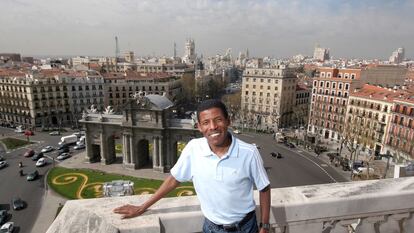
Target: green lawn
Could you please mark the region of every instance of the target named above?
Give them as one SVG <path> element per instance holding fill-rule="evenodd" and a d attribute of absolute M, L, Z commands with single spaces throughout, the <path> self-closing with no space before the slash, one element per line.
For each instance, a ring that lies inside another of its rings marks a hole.
<path fill-rule="evenodd" d="M 0 140 L 9 150 L 18 148 L 28 144 L 32 144 L 32 143 L 25 140 L 22 140 L 14 138 L 5 138 Z"/>
<path fill-rule="evenodd" d="M 47 178 L 47 182 L 52 189 L 64 197 L 71 199 L 86 198 L 102 197 L 102 183 L 117 180 L 130 180 L 134 182 L 134 189 L 136 194 L 144 194 L 153 193 L 161 185 L 162 181 L 160 180 L 155 180 L 132 177 L 86 169 L 71 169 L 58 167 L 51 169 Z M 194 189 L 191 182 L 185 182 L 187 183 L 182 183 L 180 187 L 168 194 L 168 197 L 172 197 L 195 194 Z M 86 178 L 87 176 L 87 181 L 85 184 Z"/>

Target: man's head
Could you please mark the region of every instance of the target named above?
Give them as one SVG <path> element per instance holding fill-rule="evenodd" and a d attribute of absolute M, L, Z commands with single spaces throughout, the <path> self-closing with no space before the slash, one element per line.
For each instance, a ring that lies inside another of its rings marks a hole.
<path fill-rule="evenodd" d="M 226 146 L 229 141 L 227 129 L 230 124 L 230 121 L 227 110 L 224 104 L 219 100 L 212 99 L 204 101 L 199 105 L 197 109 L 198 127 L 199 130 L 207 140 L 210 146 L 211 147 L 215 147 Z"/>
<path fill-rule="evenodd" d="M 229 118 L 228 114 L 227 109 L 223 102 L 217 99 L 209 99 L 200 103 L 197 108 L 197 118 L 199 122 L 200 120 L 200 112 L 201 112 L 208 109 L 215 108 L 219 108 L 222 112 L 224 117 L 228 119 Z"/>

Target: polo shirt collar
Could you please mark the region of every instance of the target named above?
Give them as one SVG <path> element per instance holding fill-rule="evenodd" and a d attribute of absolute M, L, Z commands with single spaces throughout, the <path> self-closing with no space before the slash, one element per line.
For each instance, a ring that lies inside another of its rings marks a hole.
<path fill-rule="evenodd" d="M 232 141 L 230 146 L 225 156 L 232 157 L 238 157 L 238 143 L 236 142 L 237 138 L 232 134 L 229 132 L 228 132 L 231 136 L 232 137 Z M 214 155 L 214 152 L 212 152 L 210 147 L 206 138 L 204 136 L 203 141 L 203 142 L 201 146 L 201 155 L 206 157 Z"/>

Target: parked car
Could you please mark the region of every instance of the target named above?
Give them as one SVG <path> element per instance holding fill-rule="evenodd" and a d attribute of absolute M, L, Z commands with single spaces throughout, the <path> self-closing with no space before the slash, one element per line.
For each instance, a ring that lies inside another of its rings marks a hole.
<path fill-rule="evenodd" d="M 31 149 L 29 150 L 24 153 L 24 157 L 32 157 L 35 153 L 35 151 Z"/>
<path fill-rule="evenodd" d="M 32 171 L 34 172 L 28 174 L 26 178 L 28 182 L 29 181 L 32 181 L 36 179 L 37 177 L 38 179 L 39 173 L 36 169 L 35 171 Z"/>
<path fill-rule="evenodd" d="M 59 155 L 63 153 L 67 153 L 71 151 L 70 150 L 69 147 L 65 147 L 63 148 L 58 150 L 58 153 Z"/>
<path fill-rule="evenodd" d="M 7 221 L 8 215 L 8 214 L 7 210 L 0 210 L 0 225 Z"/>
<path fill-rule="evenodd" d="M 4 224 L 3 224 L 0 229 L 0 232 L 3 233 L 12 233 L 14 229 L 14 222 L 8 222 Z"/>
<path fill-rule="evenodd" d="M 55 149 L 51 146 L 48 146 L 44 147 L 41 151 L 42 153 L 46 153 L 54 150 Z"/>
<path fill-rule="evenodd" d="M 34 134 L 34 132 L 30 130 L 26 130 L 24 133 L 24 135 L 29 136 L 33 136 Z"/>
<path fill-rule="evenodd" d="M 77 150 L 84 149 L 85 148 L 85 144 L 79 144 L 73 147 L 76 151 Z"/>
<path fill-rule="evenodd" d="M 47 164 L 46 158 L 40 158 L 36 163 L 36 167 L 41 167 Z"/>
<path fill-rule="evenodd" d="M 72 156 L 68 153 L 63 153 L 61 154 L 57 157 L 57 160 L 64 160 Z"/>
<path fill-rule="evenodd" d="M 366 167 L 358 167 L 358 168 L 352 171 L 353 175 L 368 175 L 368 171 L 370 175 L 373 175 L 374 174 L 374 170 L 373 168 L 369 168 L 369 169 Z"/>
<path fill-rule="evenodd" d="M 24 208 L 25 208 L 25 203 L 21 198 L 17 197 L 16 197 L 12 199 L 12 205 L 14 210 L 20 210 Z"/>
<path fill-rule="evenodd" d="M 41 158 L 45 156 L 44 155 L 42 152 L 40 152 L 38 153 L 32 157 L 32 161 L 36 161 Z"/>
<path fill-rule="evenodd" d="M 53 131 L 48 134 L 52 136 L 56 136 L 60 135 L 60 132 L 59 131 Z"/>
<path fill-rule="evenodd" d="M 276 152 L 271 152 L 271 154 L 270 152 L 271 156 L 280 159 L 278 158 L 282 158 L 282 156 L 280 152 L 274 153 Z"/>
<path fill-rule="evenodd" d="M 0 161 L 0 169 L 5 167 L 9 165 L 8 164 L 6 161 Z"/>

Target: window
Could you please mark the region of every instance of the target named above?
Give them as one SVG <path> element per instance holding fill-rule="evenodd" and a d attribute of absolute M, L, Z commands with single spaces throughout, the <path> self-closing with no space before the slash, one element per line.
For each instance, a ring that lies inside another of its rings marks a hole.
<path fill-rule="evenodd" d="M 332 82 L 332 88 L 336 88 L 336 82 Z"/>
<path fill-rule="evenodd" d="M 326 88 L 329 88 L 330 84 L 330 82 L 326 82 Z"/>

